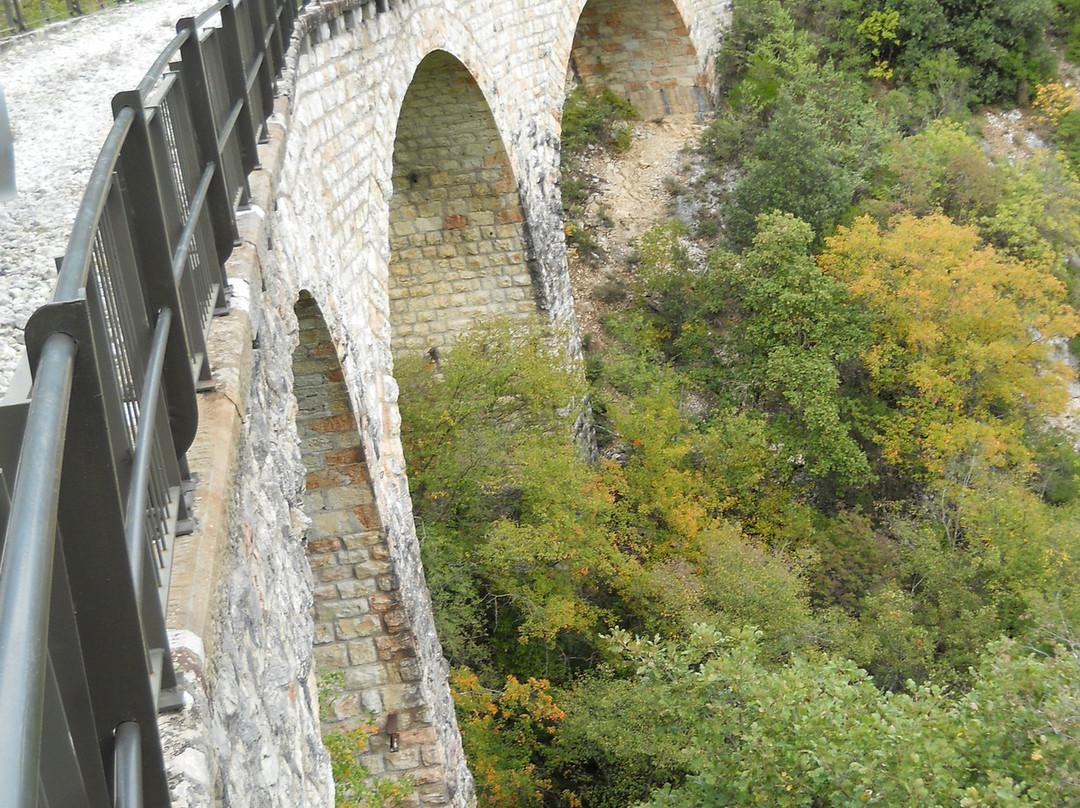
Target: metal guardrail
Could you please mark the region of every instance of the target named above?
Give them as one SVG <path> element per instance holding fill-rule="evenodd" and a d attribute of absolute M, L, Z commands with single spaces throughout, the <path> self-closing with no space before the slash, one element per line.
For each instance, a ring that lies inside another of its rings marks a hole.
<path fill-rule="evenodd" d="M 114 121 L 85 192 L 51 302 L 34 313 L 26 327 L 27 356 L 34 375 L 32 389 L 15 382 L 0 410 L 0 678 L 0 808 L 170 805 L 155 713 L 178 696 L 164 627 L 173 541 L 188 521 L 186 453 L 197 427 L 196 390 L 211 379 L 205 343 L 214 312 L 227 305 L 224 263 L 238 240 L 234 208 L 248 204 L 247 174 L 257 165 L 257 144 L 273 105 L 273 80 L 280 73 L 296 12 L 295 0 L 222 0 L 197 17 L 179 20 L 175 37 L 136 89 L 114 97 Z"/>

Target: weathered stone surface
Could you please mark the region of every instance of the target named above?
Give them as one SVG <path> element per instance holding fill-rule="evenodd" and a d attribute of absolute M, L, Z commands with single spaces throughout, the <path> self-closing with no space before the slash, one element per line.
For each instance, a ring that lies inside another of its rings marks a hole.
<path fill-rule="evenodd" d="M 591 0 L 583 9 L 571 56 L 572 68 L 586 86 L 604 84 L 634 105 L 642 118 L 649 119 L 673 113 L 703 113 L 709 108 L 706 75 L 701 69 L 687 26 L 675 3 L 671 0 L 643 4 L 635 0 Z"/>
<path fill-rule="evenodd" d="M 195 493 L 194 514 L 199 528 L 176 547 L 176 575 L 168 615 L 176 671 L 186 694 L 184 711 L 160 718 L 175 806 L 330 806 L 333 793 L 328 756 L 321 743 L 313 662 L 312 581 L 300 537 L 308 522 L 299 507 L 304 472 L 297 443 L 279 437 L 295 434 L 290 366 L 276 359 L 292 350 L 288 321 L 277 315 L 276 300 L 293 296 L 269 246 L 273 222 L 261 212 L 273 205 L 271 198 L 259 197 L 238 223 L 246 247 L 236 250 L 227 267 L 234 291 L 233 308 L 217 335 L 244 330 L 247 338 L 209 346 L 219 394 L 200 401 L 201 414 L 212 413 L 208 424 L 229 424 L 230 433 L 220 434 L 204 421 L 197 448 L 190 456 L 192 468 L 204 485 Z M 258 333 L 261 350 L 251 350 L 253 333 Z M 253 288 L 265 290 L 256 300 L 245 294 Z M 269 155 L 263 165 L 274 167 Z"/>

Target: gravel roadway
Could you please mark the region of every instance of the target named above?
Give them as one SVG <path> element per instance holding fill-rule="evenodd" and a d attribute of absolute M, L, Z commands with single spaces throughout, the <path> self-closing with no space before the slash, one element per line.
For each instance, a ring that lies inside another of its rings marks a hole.
<path fill-rule="evenodd" d="M 0 204 L 0 398 L 6 390 L 13 370 L 22 352 L 22 330 L 31 313 L 50 297 L 56 274 L 55 259 L 63 254 L 89 175 L 112 122 L 111 99 L 116 93 L 134 88 L 174 34 L 177 19 L 198 13 L 210 5 L 210 0 L 148 0 L 122 5 L 0 42 L 0 77 L 11 122 L 15 150 L 17 198 Z"/>

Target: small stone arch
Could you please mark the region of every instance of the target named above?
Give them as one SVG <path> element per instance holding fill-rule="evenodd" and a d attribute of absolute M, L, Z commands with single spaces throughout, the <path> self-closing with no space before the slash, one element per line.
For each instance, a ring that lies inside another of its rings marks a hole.
<path fill-rule="evenodd" d="M 539 295 L 530 272 L 524 218 L 516 178 L 487 101 L 473 76 L 457 58 L 445 51 L 435 49 L 420 62 L 401 104 L 393 151 L 392 195 L 389 208 L 390 244 L 389 290 L 392 350 L 395 356 L 441 350 L 481 318 L 492 316 L 524 317 L 537 312 Z"/>
<path fill-rule="evenodd" d="M 571 50 L 568 74 L 589 89 L 604 85 L 632 103 L 645 120 L 673 114 L 693 113 L 703 117 L 709 107 L 705 78 L 685 21 L 673 0 L 587 0 L 578 21 Z"/>
<path fill-rule="evenodd" d="M 392 779 L 411 778 L 414 789 L 403 805 L 447 804 L 452 801 L 443 754 L 422 685 L 417 644 L 391 558 L 387 533 L 377 508 L 358 426 L 334 343 L 315 298 L 303 291 L 295 304 L 299 341 L 292 358 L 297 432 L 306 473 L 304 511 L 310 522 L 306 537 L 306 551 L 314 582 L 314 659 L 318 675 L 334 684 L 323 693 L 323 733 L 350 730 L 373 723 L 377 730 L 357 759 L 374 773 Z"/>

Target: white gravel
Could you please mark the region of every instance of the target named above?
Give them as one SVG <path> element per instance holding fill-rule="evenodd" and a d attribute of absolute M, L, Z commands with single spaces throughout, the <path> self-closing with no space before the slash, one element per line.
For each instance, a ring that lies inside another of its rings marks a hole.
<path fill-rule="evenodd" d="M 111 100 L 116 93 L 134 88 L 174 34 L 177 19 L 197 14 L 210 5 L 212 0 L 148 0 L 135 4 L 125 4 L 9 40 L 0 41 L 0 76 L 13 129 L 18 197 L 0 204 L 0 399 L 21 353 L 22 329 L 31 313 L 49 298 L 56 277 L 55 258 L 62 256 L 90 173 L 112 121 Z"/>

